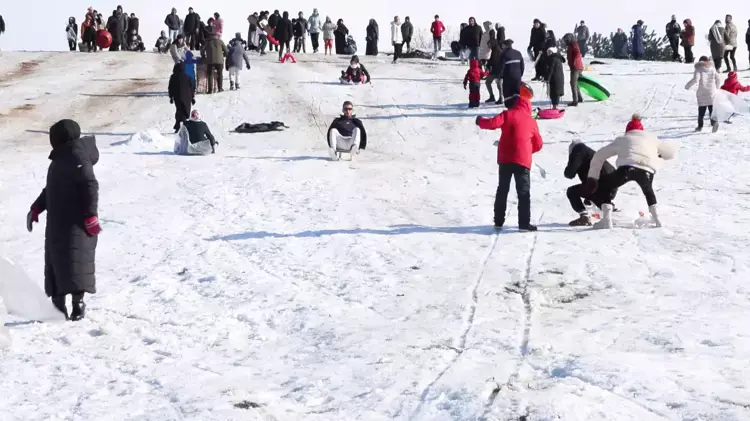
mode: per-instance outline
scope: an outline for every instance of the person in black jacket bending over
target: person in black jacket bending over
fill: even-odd
[[[520,96],[520,89],[525,68],[523,56],[520,52],[512,48],[513,43],[513,39],[506,39],[503,43],[503,54],[500,63],[501,68],[500,72],[500,76],[502,80],[502,99],[506,108],[511,110]]]
[[[569,179],[573,179],[577,174],[581,183],[567,188],[567,196],[573,209],[579,213],[579,217],[568,224],[571,226],[590,226],[592,225],[589,213],[581,199],[592,202],[601,209],[603,204],[610,203],[614,206],[612,202],[617,193],[617,188],[608,188],[608,179],[615,173],[615,169],[609,162],[605,162],[600,173],[600,177],[597,189],[593,194],[589,194],[585,193],[585,184],[587,179],[591,161],[596,151],[579,141],[574,140],[569,147],[569,158],[568,163],[564,171],[564,176]]]
[[[99,235],[102,231],[98,219],[98,199],[99,185],[93,170],[99,159],[99,153],[94,136],[81,137],[81,128],[74,120],[61,120],[50,127],[49,134],[52,151],[49,157],[51,163],[48,170],[46,186],[33,204],[27,216],[27,230],[31,232],[41,213],[47,211],[44,264],[45,291],[55,306],[68,319],[75,321],[83,319],[85,314],[84,293],[96,294],[95,263],[95,254]],[[68,315],[65,300],[68,294],[72,295],[72,313]]]
[[[170,78],[168,89],[170,103],[175,105],[175,122],[174,129],[176,134],[179,130],[181,124],[190,117],[191,106],[195,104],[194,93],[191,81],[185,72],[184,66],[184,62],[174,64],[173,73]]]
[[[327,139],[330,157],[334,160],[338,160],[340,151],[352,154],[357,154],[366,148],[367,138],[366,131],[361,121],[353,113],[353,104],[349,101],[344,101],[342,108],[343,114],[332,121],[328,130]]]
[[[273,36],[279,43],[279,61],[283,56],[285,51],[291,54],[290,46],[290,42],[293,38],[293,26],[291,21],[289,18],[289,14],[286,10],[280,19],[277,20],[276,27]]]

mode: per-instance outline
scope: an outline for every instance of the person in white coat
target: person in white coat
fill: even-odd
[[[669,160],[674,158],[676,151],[671,145],[661,142],[654,134],[644,131],[639,114],[634,114],[627,126],[625,135],[616,138],[613,142],[597,151],[591,160],[585,189],[587,194],[592,194],[597,191],[598,183],[602,168],[607,159],[613,156],[617,156],[616,165],[617,169],[613,175],[607,179],[607,189],[618,188],[630,181],[636,182],[642,190],[649,208],[652,223],[657,227],[662,227],[657,210],[657,200],[652,186],[655,173],[660,166],[662,160]],[[611,217],[613,206],[611,202],[602,205],[602,219],[594,225],[594,228],[612,228],[613,224]]]
[[[685,89],[690,89],[697,84],[698,86],[697,92],[698,112],[698,125],[695,131],[697,132],[702,131],[706,112],[707,110],[710,116],[713,132],[718,131],[719,125],[718,121],[713,115],[713,106],[716,95],[720,88],[722,83],[719,76],[710,59],[706,56],[702,56],[694,66],[695,67],[693,78],[686,84]]]
[[[394,54],[393,63],[395,64],[402,53],[403,42],[403,38],[401,29],[402,23],[399,17],[395,15],[393,23],[391,21],[391,38],[392,44],[394,48]]]
[[[490,58],[492,53],[492,46],[495,39],[495,31],[493,27],[493,23],[489,21],[485,21],[483,24],[485,30],[482,34],[479,49],[479,59],[482,66],[485,66],[487,62]]]

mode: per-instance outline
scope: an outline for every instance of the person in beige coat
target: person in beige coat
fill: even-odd
[[[695,131],[698,132],[702,130],[706,111],[708,111],[710,116],[713,132],[718,131],[719,125],[718,121],[712,116],[714,100],[717,93],[721,87],[722,83],[719,76],[710,59],[706,56],[702,56],[694,66],[694,74],[692,79],[686,84],[685,89],[689,90],[697,84],[698,88],[696,94],[698,105],[698,125]]]
[[[733,70],[731,65],[730,67],[730,59],[733,66],[734,72],[738,71],[735,56],[736,51],[738,47],[738,43],[737,39],[738,35],[738,30],[732,19],[732,15],[726,15],[725,21],[724,44],[725,44],[724,51],[724,61],[727,67],[724,73],[728,73]]]
[[[631,181],[636,182],[644,195],[649,208],[651,223],[658,227],[662,226],[657,209],[657,202],[653,187],[653,179],[663,160],[672,160],[676,154],[676,150],[670,145],[660,141],[655,134],[644,131],[640,116],[635,113],[627,125],[625,135],[616,138],[613,142],[597,151],[591,160],[585,189],[587,194],[592,194],[597,191],[598,183],[602,168],[607,159],[613,156],[617,156],[615,173],[608,178],[607,189],[616,189]],[[594,228],[613,228],[611,216],[614,207],[611,202],[602,205],[602,219],[594,225]]]

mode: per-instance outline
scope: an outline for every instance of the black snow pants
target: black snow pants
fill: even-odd
[[[599,185],[596,191],[592,194],[587,194],[585,191],[585,184],[579,184],[572,186],[567,189],[567,196],[573,210],[579,213],[583,213],[586,209],[583,201],[586,200],[590,201],[601,209],[603,204],[610,204],[616,195],[617,191],[617,188],[611,188],[610,183],[603,180],[599,180]]]
[[[679,48],[679,39],[677,38],[670,38],[669,40],[670,46],[672,50],[672,60],[675,61],[680,61]]]
[[[692,50],[693,46],[688,45],[684,45],[686,46],[683,46],[685,53],[685,58],[684,62],[687,63],[694,63],[694,56]]]
[[[724,61],[727,67],[727,71],[732,71],[732,66],[730,66],[730,59],[734,69],[735,73],[737,70],[736,57],[735,59],[736,48],[732,48],[734,49],[726,49],[724,53]]]
[[[319,48],[319,33],[310,33],[310,35],[312,46],[314,50],[314,52],[317,52]]]
[[[641,189],[646,199],[648,206],[656,205],[657,201],[654,193],[652,184],[653,184],[654,175],[655,174],[640,168],[629,166],[621,166],[614,173],[609,180],[609,186],[613,188],[618,188],[630,181],[633,181],[637,183]],[[604,203],[608,203],[611,204],[611,199]]]
[[[68,40],[69,47],[70,51],[76,51],[77,49],[77,40]]]
[[[223,72],[224,66],[221,64],[207,64],[207,82],[208,94],[214,93],[213,86],[214,79],[213,78],[213,74],[216,73],[217,75],[217,83],[219,92],[223,91]]]
[[[191,110],[191,103],[184,103],[178,99],[174,102],[175,108],[175,123],[174,128],[176,133],[180,129],[181,123],[188,120],[190,116]]]
[[[713,126],[713,124],[717,121],[710,117],[712,116],[713,111],[713,106],[699,106],[698,113],[698,128],[703,128],[706,111],[708,111],[710,120]]]
[[[510,188],[511,177],[515,180],[515,185],[518,198],[518,221],[519,227],[525,227],[529,225],[531,217],[530,208],[530,170],[518,164],[513,163],[509,164],[499,164],[499,183],[497,189],[494,207],[494,222],[496,226],[504,226],[507,203],[507,198]]]

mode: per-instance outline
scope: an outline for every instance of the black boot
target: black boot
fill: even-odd
[[[65,302],[66,296],[64,295],[61,296],[57,296],[51,297],[51,300],[54,306],[61,312],[65,315],[67,321],[69,318]]]
[[[72,303],[73,309],[71,313],[70,320],[75,321],[82,320],[85,316],[85,309],[86,307],[84,301],[83,303],[83,298],[84,294],[83,293],[79,294],[73,294],[72,299]]]

